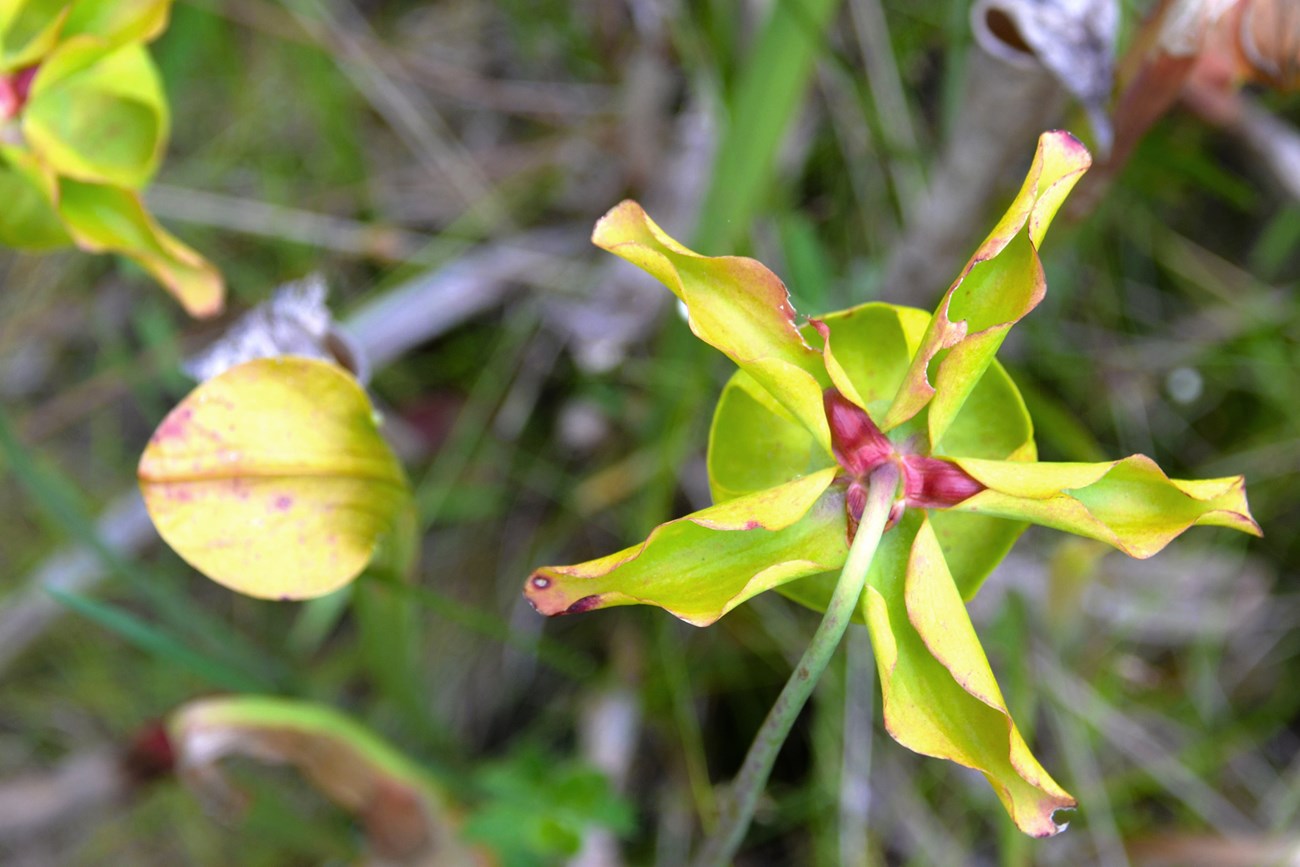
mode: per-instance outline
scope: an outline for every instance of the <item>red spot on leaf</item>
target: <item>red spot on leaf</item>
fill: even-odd
[[[153,443],[161,443],[171,440],[185,439],[190,433],[190,424],[194,411],[188,407],[181,407],[169,414],[159,426],[151,438]]]
[[[273,501],[273,507],[276,511],[283,512],[288,511],[293,505],[294,501],[293,497],[286,495],[280,495]]]

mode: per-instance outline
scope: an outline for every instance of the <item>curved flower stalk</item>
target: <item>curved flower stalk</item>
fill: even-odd
[[[24,249],[45,250],[73,244],[90,252],[114,252],[130,257],[167,288],[191,315],[212,315],[221,309],[224,290],[220,274],[204,258],[163,229],[144,208],[138,191],[153,177],[164,151],[169,127],[168,109],[159,74],[144,45],[165,30],[172,0],[69,0],[63,3],[28,0],[0,0],[0,195],[7,204],[0,216],[0,242]]]
[[[1037,463],[1031,422],[1015,385],[993,358],[1010,328],[1042,300],[1046,284],[1037,251],[1057,209],[1091,162],[1086,149],[1065,132],[1043,134],[1023,188],[930,316],[915,309],[872,303],[799,324],[780,279],[752,259],[696,255],[666,235],[633,201],[616,206],[596,225],[593,242],[652,273],[685,303],[693,333],[730,357],[740,368],[722,391],[711,432],[708,461],[714,506],[660,526],[641,544],[588,563],[540,568],[528,579],[525,595],[540,612],[551,616],[625,604],[653,604],[702,627],[760,592],[772,589],[824,611],[834,583],[829,573],[842,568],[865,501],[867,476],[887,462],[898,466],[902,483],[855,615],[869,627],[881,678],[886,728],[896,740],[917,752],[957,762],[983,772],[1019,828],[1036,837],[1058,832],[1052,813],[1076,803],[1036,761],[1012,720],[964,606],[1030,521],[1100,539],[1135,557],[1148,557],[1194,524],[1223,525],[1257,535],[1240,477],[1192,482],[1171,480],[1142,455],[1100,464]]]

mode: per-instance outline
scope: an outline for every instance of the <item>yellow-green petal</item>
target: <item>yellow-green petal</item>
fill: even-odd
[[[51,51],[58,41],[73,4],[69,0],[3,0],[0,4],[0,74],[5,74],[34,64]]]
[[[526,597],[542,614],[557,615],[630,604],[653,604],[696,626],[708,625],[753,596],[799,578],[840,568],[847,555],[847,528],[843,493],[829,487],[837,468],[829,468],[781,486],[735,499],[658,526],[644,542],[613,554],[577,565],[543,567],[532,574],[525,588]]]
[[[1052,814],[1075,806],[1075,801],[1039,764],[1014,724],[929,523],[923,515],[909,515],[885,540],[869,575],[863,603],[882,683],[884,724],[892,737],[908,748],[925,755],[951,760],[984,773],[1016,825],[1027,834],[1043,838],[1061,831]]]
[[[62,43],[41,66],[32,82],[30,98],[22,114],[23,136],[34,152],[62,176],[90,183],[101,183],[136,189],[151,179],[162,157],[168,132],[168,110],[157,69],[141,44],[130,44],[114,49],[95,37],[81,36]]]
[[[402,469],[378,430],[372,405],[356,381],[339,367],[323,361],[294,357],[255,360],[238,366],[199,386],[165,418],[141,457],[138,474],[148,511],[162,538],[197,570],[234,591],[263,599],[305,599],[324,595],[355,579],[382,545],[403,547],[412,532],[413,510],[410,492]]]
[[[1254,535],[1262,534],[1250,514],[1242,476],[1192,481],[1171,479],[1149,458],[1138,454],[1117,461],[1097,463],[1025,463],[959,458],[952,460],[988,489],[955,506],[954,511],[996,516],[1039,524],[1103,541],[1136,558],[1149,558],[1190,527],[1197,525],[1224,526]]]
[[[814,436],[829,455],[830,436],[821,401],[825,375],[820,354],[807,345],[799,331],[786,288],[777,276],[756,260],[740,257],[707,257],[691,251],[667,235],[634,201],[624,201],[606,214],[595,226],[593,243],[644,269],[671,290],[686,305],[691,329],[701,339],[723,352],[790,411]]]
[[[128,190],[105,185],[83,183],[65,178],[60,180],[58,206],[60,216],[68,232],[79,247],[90,252],[113,252],[127,256],[140,265],[173,294],[189,314],[196,316],[211,316],[221,311],[224,300],[224,283],[217,269],[199,254],[162,228],[145,209],[138,195]]]
[[[1022,188],[999,223],[981,245],[941,301],[905,379],[880,425],[885,432],[901,425],[929,405],[928,425],[930,442],[937,446],[970,392],[995,355],[1009,329],[1037,305],[1045,293],[1045,283],[1037,248],[1066,195],[1090,165],[1091,159],[1085,148],[1068,133],[1057,131],[1041,135],[1035,156]],[[932,383],[930,376],[933,361],[946,349],[946,354],[939,359]]]

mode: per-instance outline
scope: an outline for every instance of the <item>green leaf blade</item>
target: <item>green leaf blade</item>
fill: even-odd
[[[168,737],[176,753],[180,779],[196,794],[213,804],[236,808],[242,799],[221,769],[220,762],[230,756],[242,756],[270,764],[286,764],[298,770],[312,787],[359,819],[375,858],[386,863],[477,865],[492,863],[487,850],[462,841],[462,822],[449,793],[422,768],[368,728],[325,705],[278,697],[253,695],[202,699],[179,707],[167,720]]]

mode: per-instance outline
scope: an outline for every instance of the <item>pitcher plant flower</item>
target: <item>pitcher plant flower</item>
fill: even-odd
[[[139,192],[156,174],[169,135],[170,117],[161,77],[145,46],[166,29],[173,0],[0,0],[0,193],[6,204],[0,215],[0,244],[41,251],[74,245],[89,252],[122,254],[134,261],[165,287],[192,316],[211,316],[221,311],[225,286],[216,267],[163,228],[146,209]]]
[[[654,604],[690,623],[704,627],[762,591],[775,590],[814,609],[827,610],[869,496],[872,477],[891,466],[899,485],[853,614],[870,632],[882,686],[885,727],[898,742],[915,751],[982,771],[1018,828],[1036,837],[1061,831],[1052,814],[1076,802],[1038,763],[1012,719],[964,606],[1030,522],[1101,540],[1134,557],[1148,558],[1193,525],[1221,525],[1259,536],[1240,477],[1193,481],[1169,479],[1151,459],[1138,455],[1101,463],[1037,462],[1032,424],[1018,389],[994,356],[1011,327],[1040,303],[1046,288],[1038,249],[1059,206],[1092,162],[1086,149],[1066,132],[1042,135],[1026,180],[1006,212],[945,294],[934,312],[874,302],[800,323],[781,279],[752,258],[700,256],[672,239],[631,200],[614,207],[595,227],[593,243],[652,273],[683,302],[693,333],[731,358],[739,368],[722,390],[713,419],[706,459],[714,505],[657,527],[642,543],[587,563],[539,568],[528,578],[524,594],[541,614],[558,615],[628,604]]]

